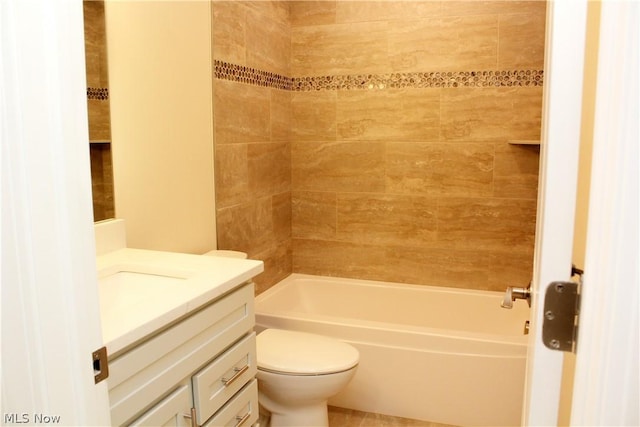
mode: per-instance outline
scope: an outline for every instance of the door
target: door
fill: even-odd
[[[2,374],[1,424],[110,425],[107,383],[94,384],[92,352],[102,346],[92,214],[83,33],[83,10],[81,1],[47,2],[26,2],[22,0],[3,0],[0,5],[0,93],[2,232]]]
[[[597,89],[595,105],[592,170],[584,281],[571,420],[572,425],[638,425],[638,174],[638,95],[638,5],[632,2],[603,2],[600,25]],[[572,253],[583,83],[587,1],[548,2],[547,42],[538,218],[533,280],[532,316],[523,419],[523,425],[557,425],[563,354],[543,347],[541,338],[542,300],[550,281],[569,279]]]

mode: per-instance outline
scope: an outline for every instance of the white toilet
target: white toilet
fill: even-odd
[[[328,337],[307,333],[273,329],[266,329],[257,336],[257,354],[259,403],[271,414],[271,427],[292,426],[299,427],[328,426],[327,400],[345,387],[354,375],[359,359],[359,353],[353,346]]]

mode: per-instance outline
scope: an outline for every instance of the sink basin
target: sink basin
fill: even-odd
[[[99,283],[104,286],[125,286],[129,287],[152,286],[164,286],[179,283],[185,280],[185,277],[177,277],[162,275],[130,271],[119,271],[115,273],[99,279]]]
[[[99,272],[100,305],[115,311],[141,304],[153,304],[161,300],[171,299],[172,295],[180,291],[180,287],[184,284],[191,275],[190,272],[170,269],[160,266],[138,265],[119,265]]]

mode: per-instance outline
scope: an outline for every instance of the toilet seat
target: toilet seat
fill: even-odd
[[[257,365],[260,370],[286,375],[324,375],[346,371],[355,367],[359,360],[359,352],[350,345],[328,337],[308,333],[274,329],[266,329],[257,336]]]

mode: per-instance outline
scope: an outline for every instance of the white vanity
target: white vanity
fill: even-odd
[[[108,384],[112,425],[232,426],[251,425],[258,419],[254,317],[254,287],[251,279],[263,271],[263,263],[259,261],[120,248],[104,252],[97,257],[103,337],[108,354],[109,369]]]

